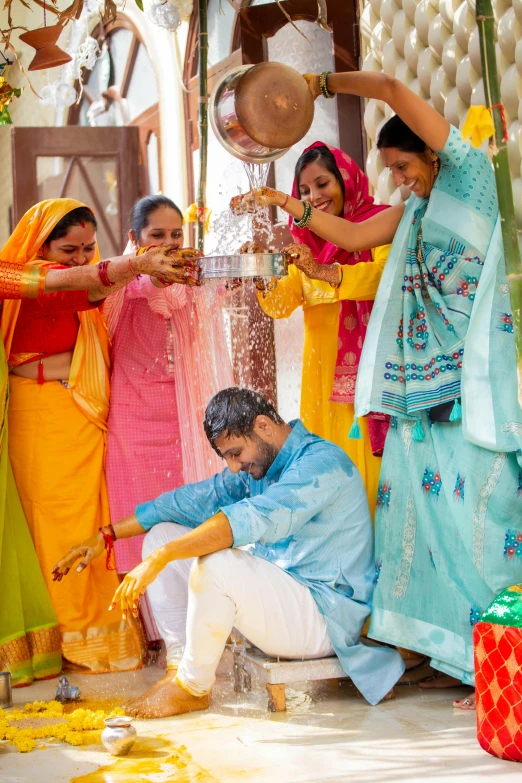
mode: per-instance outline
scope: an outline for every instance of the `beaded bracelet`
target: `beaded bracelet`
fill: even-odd
[[[321,73],[319,80],[319,86],[322,94],[324,98],[330,99],[334,99],[335,95],[329,91],[327,85],[327,81],[329,76],[332,72],[328,71],[324,71],[326,72]]]
[[[110,261],[101,261],[98,265],[98,275],[103,287],[111,287],[115,285],[115,283],[111,282],[108,276],[107,269]]]
[[[304,207],[304,212],[302,217],[298,222],[294,217],[293,222],[296,227],[301,229],[308,227],[311,221],[312,217],[313,209],[311,203],[307,201],[301,201]]]

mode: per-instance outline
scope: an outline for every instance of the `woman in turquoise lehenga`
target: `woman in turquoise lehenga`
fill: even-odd
[[[522,579],[522,413],[517,401],[516,362],[510,300],[505,271],[494,171],[486,155],[463,140],[456,128],[403,84],[382,74],[358,72],[326,76],[321,90],[318,76],[306,76],[314,95],[343,92],[386,101],[398,115],[383,126],[378,142],[383,162],[390,169],[396,186],[407,186],[412,194],[406,204],[394,207],[356,226],[312,209],[309,227],[317,234],[352,252],[393,241],[378,291],[366,337],[357,381],[356,416],[378,411],[392,416],[382,463],[376,517],[376,585],[369,637],[425,654],[442,675],[437,685],[474,684],[472,629],[481,614],[502,589]],[[297,219],[307,218],[308,209],[300,202],[278,193],[266,192],[255,197],[283,207]],[[306,264],[306,250],[295,247],[297,265]],[[473,697],[454,705],[474,708]]]

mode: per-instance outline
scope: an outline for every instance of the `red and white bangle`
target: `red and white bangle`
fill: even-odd
[[[106,570],[116,570],[113,551],[114,551],[114,542],[116,539],[116,535],[112,523],[104,527],[100,527],[99,530],[103,538],[106,552]]]

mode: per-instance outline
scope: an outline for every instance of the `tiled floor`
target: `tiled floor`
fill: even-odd
[[[474,715],[451,709],[451,700],[468,694],[468,689],[425,693],[414,686],[399,686],[396,700],[370,708],[347,683],[334,692],[325,685],[304,685],[289,690],[287,713],[271,714],[266,711],[266,694],[255,684],[251,694],[235,694],[232,686],[230,653],[225,654],[210,711],[170,719],[134,722],[140,738],[128,758],[114,760],[99,746],[76,748],[58,743],[28,754],[18,754],[5,743],[0,743],[0,780],[4,783],[64,783],[74,779],[75,783],[239,783],[414,783],[487,780],[494,783],[511,779],[521,781],[522,767],[496,759],[483,752],[476,741]],[[159,677],[160,671],[155,667],[133,673],[98,676],[71,676],[71,681],[79,685],[85,698],[122,698],[136,694]],[[13,692],[16,704],[51,698],[57,685],[55,680]]]

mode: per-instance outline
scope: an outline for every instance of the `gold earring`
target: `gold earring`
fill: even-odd
[[[433,163],[435,177],[437,177],[440,169],[440,162],[437,155],[433,152],[431,154],[431,159]]]

